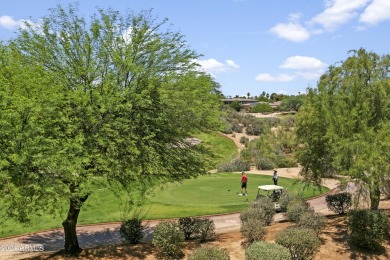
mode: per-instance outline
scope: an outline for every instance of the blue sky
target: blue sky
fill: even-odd
[[[275,0],[271,1],[251,0],[114,0],[110,1],[96,0],[79,0],[79,9],[82,14],[88,17],[96,12],[96,8],[111,8],[118,11],[129,9],[137,12],[153,8],[153,13],[161,18],[168,18],[174,30],[181,32],[192,49],[203,56],[198,61],[221,85],[221,92],[227,96],[242,95],[259,95],[264,91],[268,93],[280,93],[291,95],[305,92],[307,87],[315,87],[320,76],[328,67],[346,59],[349,50],[362,48],[381,54],[389,54],[390,42],[390,0]],[[0,39],[4,41],[12,38],[23,20],[36,21],[40,18],[49,14],[48,9],[54,7],[59,3],[65,5],[76,1],[30,0],[15,0],[9,1],[1,0],[0,5]]]

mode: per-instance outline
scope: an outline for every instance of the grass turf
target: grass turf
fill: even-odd
[[[158,219],[218,214],[241,211],[247,207],[249,203],[255,200],[259,185],[272,184],[271,176],[248,174],[248,196],[239,196],[241,175],[236,173],[222,173],[218,174],[212,174],[184,181],[182,184],[172,184],[164,185],[164,189],[158,188],[155,189],[155,195],[147,197],[143,208],[147,214],[145,219]],[[78,224],[88,224],[115,221],[121,221],[123,214],[123,206],[125,202],[125,198],[124,193],[118,196],[108,189],[98,189],[88,199],[81,209]],[[43,215],[39,217],[34,217],[31,225],[23,226],[10,220],[1,223],[0,237],[4,237],[47,229],[61,227],[61,224],[66,215],[66,204],[61,217],[54,218],[47,215]],[[296,183],[295,180],[279,177],[278,185],[285,187],[291,192],[302,192],[305,198],[316,196],[327,191],[325,187],[321,191],[313,187],[307,187],[302,183]]]

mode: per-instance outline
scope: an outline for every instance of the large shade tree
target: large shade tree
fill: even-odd
[[[28,223],[32,214],[62,213],[60,205],[66,200],[68,210],[63,224],[65,236],[65,253],[75,254],[80,251],[76,233],[77,220],[82,205],[98,185],[109,185],[123,189],[136,196],[155,184],[192,178],[207,172],[208,151],[201,146],[192,144],[187,139],[196,133],[213,129],[219,125],[219,107],[216,84],[210,76],[200,71],[196,62],[199,57],[189,46],[180,33],[173,32],[165,19],[161,20],[149,11],[138,13],[127,12],[123,14],[110,9],[106,10],[98,9],[94,15],[86,19],[79,14],[77,5],[70,5],[65,8],[59,5],[37,23],[26,24],[14,40],[1,45],[0,64],[0,192],[7,217]]]
[[[339,64],[329,67],[328,71],[321,77],[317,89],[309,89],[306,99],[297,116],[297,134],[300,142],[304,145],[299,155],[299,161],[303,166],[302,173],[306,178],[317,181],[322,177],[331,175],[336,173],[348,176],[363,182],[370,192],[371,209],[378,209],[381,191],[381,185],[389,178],[390,154],[390,88],[390,55],[381,56],[373,52],[369,52],[364,49],[351,51],[351,56]]]

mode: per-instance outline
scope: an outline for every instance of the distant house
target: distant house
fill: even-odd
[[[239,102],[246,111],[249,111],[251,107],[259,103],[259,101],[255,99],[237,98],[232,98],[228,99],[222,99],[223,103],[226,104],[230,104],[235,101]]]
[[[281,105],[281,101],[277,101],[275,102],[269,103],[270,106],[275,110],[275,109],[279,109],[280,105]]]

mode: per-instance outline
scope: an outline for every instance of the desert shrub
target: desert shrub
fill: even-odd
[[[197,232],[197,220],[196,218],[188,217],[181,217],[183,218],[179,218],[179,224],[180,228],[182,231],[186,240],[190,239],[191,235]]]
[[[232,131],[238,133],[242,133],[243,131],[243,126],[237,122],[233,122],[235,123],[232,123],[231,127]]]
[[[244,160],[240,157],[236,157],[228,162],[225,162],[218,165],[217,168],[218,172],[231,172],[242,171],[246,171],[250,170],[250,166],[251,166],[250,162]]]
[[[215,224],[211,219],[205,218],[197,218],[196,221],[196,227],[197,235],[199,238],[201,243],[205,242],[208,240],[212,239],[215,235]]]
[[[228,253],[226,249],[216,247],[216,246],[207,245],[202,247],[201,247],[194,250],[190,256],[189,254],[188,260],[229,260],[230,258]]]
[[[261,102],[263,103],[259,103],[254,106],[250,109],[250,113],[261,113],[272,112],[273,110],[273,108],[267,103]]]
[[[287,192],[283,192],[278,202],[281,210],[282,212],[286,212],[287,210],[288,204],[293,201],[304,201],[303,197],[300,195],[296,193]]]
[[[256,260],[260,259],[265,260],[286,260],[291,259],[291,256],[289,250],[285,247],[278,244],[266,242],[264,241],[258,241],[253,243],[245,250],[246,260]]]
[[[265,157],[259,157],[255,158],[255,167],[259,170],[270,170],[276,168],[277,165],[276,164],[272,159]]]
[[[256,120],[254,121],[246,127],[246,133],[249,135],[259,136],[258,135],[266,133],[268,129],[268,127],[266,123],[260,120]]]
[[[225,128],[221,130],[222,133],[227,134],[232,134],[233,132],[233,131],[230,125],[226,126],[225,127]]]
[[[346,192],[341,192],[343,193],[331,194],[327,195],[326,198],[326,202],[328,209],[338,214],[343,214],[351,207],[352,203],[352,198],[351,194]]]
[[[142,220],[138,218],[134,217],[134,218],[129,219],[122,222],[119,230],[121,237],[125,239],[127,243],[134,244],[138,244],[141,240],[143,237],[143,232],[145,228],[142,224]]]
[[[279,125],[281,121],[280,118],[275,117],[272,117],[268,118],[262,118],[262,120],[263,120],[271,127],[275,127]]]
[[[267,234],[267,230],[264,221],[260,219],[256,218],[249,218],[244,221],[242,221],[240,229],[241,233],[244,238],[243,244],[244,246],[248,246],[254,242],[257,241],[263,240],[266,234]]]
[[[275,214],[275,207],[274,203],[271,198],[267,197],[258,197],[255,202],[251,204],[251,208],[255,209],[257,212],[257,217],[264,220],[265,225],[270,225],[272,221]]]
[[[158,251],[160,256],[165,257],[171,259],[175,259],[179,258],[183,256],[182,250],[184,246],[184,235],[180,228],[178,223],[171,221],[166,222],[162,222],[157,225],[154,230],[153,235],[152,244],[156,247]]]
[[[317,236],[325,226],[326,220],[326,218],[322,215],[321,214],[309,211],[302,214],[299,219],[297,223],[297,226],[301,228],[305,228],[314,230],[316,232]]]
[[[387,234],[388,226],[388,220],[385,214],[378,210],[373,210],[365,209],[363,210],[357,210],[350,212],[348,223],[348,225],[350,232],[350,239],[353,244],[359,247],[370,250],[374,250],[380,247],[383,240]]]
[[[292,158],[293,157],[282,156],[278,156],[276,160],[276,161],[277,168],[289,168],[296,167],[297,165],[296,159]]]
[[[283,128],[287,128],[288,129],[292,127],[294,127],[294,118],[293,116],[289,116],[282,119],[284,120],[281,121],[281,125]]]
[[[299,228],[295,227],[291,227],[283,230],[279,232],[276,236],[276,243],[285,247],[289,249],[292,259],[312,259],[319,248],[321,244],[319,239],[314,231],[310,229]]]
[[[247,144],[249,141],[249,139],[247,137],[244,136],[240,137],[240,138],[239,142],[243,144]]]
[[[311,208],[307,202],[299,200],[295,200],[297,201],[292,201],[288,204],[286,213],[285,214],[286,219],[289,221],[294,222],[298,222],[301,216],[302,215],[307,212],[313,212],[313,208]]]

